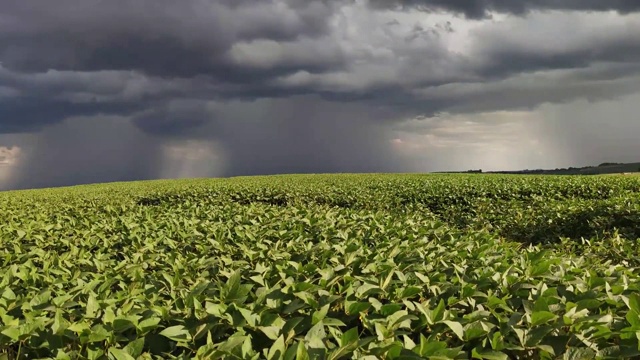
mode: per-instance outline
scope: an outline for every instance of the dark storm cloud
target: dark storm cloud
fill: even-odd
[[[0,99],[0,133],[15,133],[36,132],[47,126],[57,124],[70,117],[79,116],[114,115],[129,114],[146,108],[150,103],[126,102],[106,102],[96,101],[94,94],[88,95],[94,99],[78,102],[62,99],[54,99],[53,94],[49,97],[32,95]]]
[[[392,153],[385,128],[380,124],[389,114],[383,110],[356,103],[334,103],[319,99],[314,96],[298,96],[290,101],[285,99],[268,101],[260,100],[249,104],[237,103],[218,108],[218,120],[204,129],[201,136],[215,140],[226,151],[227,163],[224,174],[229,176],[283,173],[338,172],[378,172],[401,171],[403,167],[402,159]]]
[[[97,116],[92,118],[74,118],[46,128],[39,136],[17,143],[24,151],[9,183],[0,184],[0,189],[20,189],[118,181],[152,179],[157,177],[162,165],[162,146],[157,140],[145,135],[131,125],[127,119],[115,117],[111,118]]]
[[[213,1],[209,0],[169,1],[90,1],[64,0],[54,3],[38,0],[9,0],[3,6],[3,13],[0,17],[0,59],[7,72],[14,71],[42,73],[50,69],[61,71],[58,76],[65,79],[52,83],[47,80],[20,82],[24,79],[16,75],[0,78],[0,84],[18,89],[30,97],[41,96],[43,109],[30,109],[21,120],[18,112],[6,106],[2,114],[16,114],[6,128],[34,129],[47,122],[57,122],[59,109],[68,108],[71,115],[87,114],[95,104],[90,100],[93,95],[102,98],[96,113],[131,115],[133,111],[144,111],[136,117],[136,123],[147,131],[161,133],[176,131],[181,121],[159,120],[180,117],[173,109],[171,114],[160,114],[164,101],[175,98],[216,99],[240,99],[279,98],[303,94],[318,94],[326,99],[337,101],[354,101],[391,104],[405,113],[412,106],[425,109],[425,99],[416,99],[411,95],[413,88],[440,86],[450,83],[496,81],[517,74],[541,70],[583,68],[599,61],[636,62],[640,51],[640,43],[631,31],[594,48],[588,43],[575,48],[543,51],[523,38],[524,46],[504,43],[495,33],[480,33],[475,39],[481,50],[468,56],[449,52],[438,34],[456,31],[453,26],[439,24],[430,29],[416,24],[404,35],[389,39],[387,51],[394,53],[395,58],[386,59],[377,72],[394,69],[399,75],[384,82],[372,82],[356,90],[322,83],[322,79],[343,72],[355,82],[376,75],[375,71],[362,75],[357,73],[360,65],[380,61],[362,52],[350,51],[348,46],[337,46],[336,35],[345,28],[333,28],[331,19],[347,1]],[[631,2],[603,2],[537,1],[514,2],[513,1],[407,2],[403,4],[440,6],[449,10],[498,9],[507,12],[536,8],[579,9],[635,9]],[[130,70],[154,80],[142,85],[148,93],[161,84],[164,88],[154,94],[124,101],[134,101],[138,109],[131,109],[115,97],[130,80],[120,79]],[[283,84],[278,80],[301,73],[319,76],[320,82]],[[450,106],[446,100],[433,105],[432,113]],[[36,119],[29,112],[52,114],[50,120]],[[198,122],[192,115],[185,115],[187,128]],[[51,111],[47,110],[51,95],[56,94],[55,106]],[[75,96],[59,99],[59,95],[70,92]],[[417,28],[423,41],[415,44]],[[108,112],[109,102],[116,109]]]
[[[149,117],[175,117],[174,114],[160,114],[163,102],[173,98],[252,98],[282,96],[304,93],[306,89],[287,89],[270,84],[273,78],[302,70],[315,73],[341,68],[345,60],[339,48],[322,42],[322,36],[328,32],[327,22],[333,6],[330,1],[227,1],[193,0],[177,2],[168,0],[136,1],[63,0],[55,2],[36,0],[8,0],[3,3],[0,18],[0,85],[20,93],[16,100],[4,101],[0,96],[0,132],[32,131],[74,115],[107,114],[129,115],[137,111],[136,124],[153,133],[179,130],[179,122],[171,126],[164,120],[151,121]],[[317,41],[310,46],[295,43],[300,37]],[[135,87],[141,94],[130,96],[131,86]],[[190,120],[184,124],[189,126],[201,120]],[[260,55],[268,56],[262,64]]]
[[[124,118],[114,117],[71,118],[62,123],[46,127],[36,138],[14,144],[25,150],[11,182],[0,187],[14,189],[113,181],[190,176],[192,173],[166,172],[167,164],[165,137],[179,137],[168,128],[175,127],[184,138],[215,144],[223,152],[225,165],[208,176],[230,176],[285,173],[350,172],[390,172],[403,170],[403,160],[392,152],[385,128],[374,124],[381,124],[388,113],[361,104],[344,102],[337,104],[321,100],[314,97],[298,96],[293,99],[263,100],[248,102],[233,101],[220,105],[202,101],[177,101],[158,111],[163,117],[136,117],[133,123]],[[183,121],[205,117],[210,120],[199,126],[190,128],[179,124]],[[189,161],[177,157],[178,164]],[[139,131],[146,126],[150,127],[147,132]],[[206,162],[199,167],[213,165]],[[150,121],[143,125],[135,122]]]
[[[0,20],[0,57],[5,67],[19,71],[38,72],[50,69],[84,71],[113,70],[137,70],[151,75],[187,77],[203,74],[234,81],[262,76],[261,72],[248,67],[234,66],[227,53],[237,42],[267,39],[278,42],[292,41],[301,37],[319,37],[327,31],[326,21],[332,10],[328,1],[309,2],[289,1],[280,6],[275,1],[260,1],[224,2],[205,0],[174,1],[166,0],[152,0],[135,1],[63,0],[54,2],[38,0],[8,0],[3,2]],[[293,60],[289,62],[284,61],[269,69],[269,73],[280,73],[306,66]],[[322,64],[310,64],[321,71]]]
[[[57,0],[4,0],[0,8],[0,133],[39,133],[33,143],[19,145],[24,154],[16,177],[23,186],[130,179],[153,178],[167,169],[164,142],[196,140],[218,144],[228,166],[220,174],[233,175],[292,172],[371,171],[402,171],[406,165],[390,146],[391,126],[411,117],[436,115],[442,112],[465,113],[511,109],[534,109],[544,103],[565,103],[578,99],[601,100],[639,91],[640,22],[636,17],[614,18],[614,14],[594,13],[588,16],[573,10],[633,12],[640,9],[639,1],[551,0],[415,1],[356,1],[260,0]],[[480,20],[492,12],[509,15],[499,21],[468,21],[457,14]],[[442,10],[449,13],[434,20],[420,10]],[[401,14],[377,10],[400,5],[408,11]],[[192,150],[176,149],[174,159]],[[531,10],[567,10],[561,13],[535,12]],[[24,182],[34,178],[43,179],[41,183]]]
[[[133,123],[147,133],[162,138],[193,139],[216,143],[224,153],[226,166],[217,175],[232,176],[281,173],[337,172],[373,172],[398,171],[402,169],[402,160],[393,154],[384,125],[389,116],[397,116],[397,111],[387,107],[373,107],[357,102],[333,102],[314,95],[302,96],[298,95],[288,99],[264,99],[252,101],[237,101],[218,103],[200,100],[194,101],[175,101],[150,113],[133,115]]]
[[[11,133],[32,132],[40,129],[44,126],[58,123],[71,116],[109,114],[125,112],[134,108],[139,107],[133,104],[129,105],[115,106],[111,104],[86,103],[74,104],[67,102],[51,100],[35,97],[21,97],[20,99],[0,100],[0,133]]]
[[[114,115],[133,116],[136,123],[146,130],[153,132],[148,125],[150,116],[159,117],[154,123],[167,130],[177,130],[177,128],[167,128],[168,123],[162,121],[161,117],[170,117],[172,114],[162,114],[164,110],[174,113],[180,109],[190,112],[197,111],[190,106],[199,99],[211,99],[222,95],[218,85],[211,83],[208,78],[198,77],[185,79],[153,77],[134,72],[124,71],[110,71],[80,72],[51,70],[46,72],[33,74],[12,72],[0,66],[0,134],[38,131],[45,126],[59,123],[68,117],[81,116]],[[183,117],[185,126],[194,124],[193,120],[186,121],[186,113]],[[169,106],[181,103],[190,104],[187,106]],[[234,96],[231,92],[227,96]]]
[[[562,104],[581,99],[592,101],[609,100],[622,96],[640,91],[640,64],[635,66],[607,67],[578,70],[563,70],[548,74],[525,74],[512,78],[485,84],[484,83],[449,84],[438,87],[419,90],[416,99],[424,99],[424,103],[415,108],[421,108],[424,114],[428,116],[441,112],[458,113],[469,113],[505,110],[532,110],[542,104],[551,103]]]
[[[613,10],[622,13],[628,13],[635,12],[640,10],[640,3],[635,0],[372,0],[371,2],[375,7],[384,8],[407,8],[424,10],[428,11],[439,10],[450,11],[463,14],[467,17],[476,19],[488,16],[489,12],[510,13],[508,14],[522,15],[533,10],[567,10],[590,11],[609,11]]]
[[[133,123],[145,132],[156,135],[177,137],[187,134],[190,130],[201,126],[212,119],[214,115],[209,107],[207,102],[196,100],[176,100],[165,104],[159,105],[155,108],[143,111],[132,116]]]
[[[613,68],[640,63],[640,37],[636,36],[639,26],[637,19],[629,19],[627,25],[611,22],[599,22],[597,17],[592,16],[582,19],[574,14],[564,14],[561,13],[543,16],[537,15],[528,20],[520,19],[480,31],[473,36],[482,47],[476,53],[476,70],[487,80],[504,78],[516,74],[546,70],[569,69],[582,69],[607,62]],[[537,23],[545,28],[535,31],[526,28]]]

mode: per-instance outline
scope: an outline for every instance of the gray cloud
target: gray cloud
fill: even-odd
[[[463,14],[468,17],[476,19],[488,16],[490,12],[506,13],[518,15],[522,15],[534,10],[568,10],[591,11],[617,11],[621,13],[628,13],[640,11],[640,5],[637,1],[631,0],[610,0],[606,1],[596,0],[520,0],[516,1],[508,0],[396,0],[392,1],[384,0],[371,0],[372,5],[379,8],[388,8],[417,9],[425,11],[451,11],[457,13]]]
[[[12,147],[0,147],[0,166],[7,165],[13,165],[16,161],[20,154],[21,150],[20,148],[15,146],[10,146]]]
[[[113,181],[202,176],[229,176],[286,173],[334,172],[384,172],[403,171],[403,160],[392,151],[387,132],[382,125],[385,115],[363,105],[344,102],[336,104],[311,97],[298,97],[294,99],[264,100],[219,104],[208,102],[176,102],[158,110],[159,117],[147,115],[135,117],[133,122],[123,117],[75,117],[45,128],[40,133],[14,144],[25,150],[8,183],[0,183],[0,188],[14,189]],[[188,128],[183,122],[205,117],[211,120]]]
[[[640,147],[637,136],[640,132],[640,123],[635,120],[640,97],[638,93],[609,100],[574,100],[559,104],[545,104],[534,109],[523,111],[491,111],[479,113],[443,114],[429,118],[414,119],[399,123],[394,126],[396,137],[393,142],[395,148],[404,155],[404,161],[418,171],[462,171],[470,169],[497,170],[511,170],[591,166],[606,162],[638,162]]]
[[[567,69],[582,69],[605,63],[615,66],[640,63],[640,39],[635,35],[635,31],[640,29],[640,23],[637,16],[622,20],[622,18],[601,17],[596,14],[562,13],[541,14],[533,14],[527,18],[517,18],[504,21],[499,24],[479,30],[474,36],[480,45],[475,53],[478,58],[479,71],[487,78],[503,78],[514,74],[544,70]],[[541,28],[533,30],[529,27],[535,24]]]
[[[388,113],[383,109],[371,108],[366,105],[345,102],[335,103],[313,97],[297,97],[273,101],[258,101],[251,104],[238,103],[219,109],[219,119],[225,119],[210,125],[211,137],[217,141],[228,154],[225,175],[249,175],[279,173],[339,172],[372,172],[401,171],[403,162],[391,149],[388,136],[382,123]]]
[[[51,102],[51,94],[55,94],[55,102],[70,109],[96,106],[117,108],[112,113],[123,115],[147,107],[146,114],[158,115],[158,104],[174,98],[217,99],[244,99],[273,98],[304,94],[317,94],[329,100],[385,103],[409,109],[412,105],[421,110],[429,103],[431,113],[444,110],[453,105],[446,101],[431,104],[424,99],[412,97],[416,88],[445,86],[450,84],[491,83],[524,73],[546,70],[588,68],[603,62],[622,64],[637,63],[640,52],[640,42],[633,34],[640,29],[640,22],[635,18],[625,24],[609,20],[598,26],[598,18],[583,21],[581,15],[561,14],[539,15],[524,19],[510,19],[494,25],[489,23],[470,32],[471,47],[452,50],[458,38],[448,36],[461,24],[445,20],[431,24],[408,23],[389,25],[374,33],[368,30],[389,23],[391,19],[376,18],[365,6],[348,7],[349,2],[252,1],[230,2],[191,0],[179,6],[172,2],[147,4],[124,1],[105,2],[64,0],[69,12],[60,6],[34,0],[10,1],[4,16],[0,21],[0,58],[5,68],[0,81],[32,97],[41,96]],[[531,2],[525,8],[545,8],[555,4],[558,9],[578,9],[576,2]],[[505,7],[507,3],[478,2],[486,7]],[[14,71],[35,72],[33,76],[17,75]],[[138,96],[132,95],[130,86],[138,86]],[[605,71],[626,68],[611,64]],[[147,128],[150,121],[137,120]]]
[[[481,1],[368,1],[239,0],[136,1],[63,0],[53,3],[41,0],[7,0],[0,15],[0,135],[0,147],[9,146],[16,134],[33,134],[39,140],[23,143],[12,186],[23,186],[191,175],[229,175],[294,172],[433,170],[458,155],[438,156],[433,152],[409,155],[395,139],[396,125],[413,118],[427,119],[442,114],[474,116],[486,123],[491,122],[480,113],[521,110],[533,112],[546,104],[566,105],[585,98],[590,101],[613,100],[640,91],[640,21],[638,1],[485,0]],[[457,133],[448,133],[445,142],[441,127],[415,126],[416,137],[424,130],[440,136],[439,145],[458,143],[452,138],[479,139],[505,144],[510,142],[487,137],[492,128],[483,126],[453,127]],[[199,173],[175,165],[182,159],[201,169],[207,161],[216,162],[215,171]],[[523,130],[504,120],[508,132],[494,131],[505,138]],[[629,116],[621,116],[619,122],[629,122]],[[554,135],[571,133],[563,128]],[[596,121],[584,123],[594,128]],[[36,183],[24,179],[44,179]]]
[[[282,173],[319,172],[364,172],[401,171],[403,161],[392,152],[385,122],[389,116],[397,114],[393,109],[376,107],[350,102],[332,102],[316,96],[297,96],[292,98],[218,103],[210,101],[177,101],[157,109],[157,113],[146,113],[135,116],[133,122],[146,133],[165,138],[191,139],[211,142],[217,145],[225,159],[225,165],[218,174],[228,176]]]
[[[147,110],[137,113],[132,116],[133,123],[139,128],[149,134],[162,135],[170,135],[174,137],[184,135],[192,129],[200,127],[209,121],[214,118],[213,110],[206,101],[185,99],[187,100],[177,99]]]
[[[611,99],[628,94],[640,92],[640,66],[623,66],[619,68],[607,64],[601,66],[577,71],[572,69],[538,73],[524,74],[503,80],[489,83],[473,83],[449,84],[416,90],[416,97],[426,100],[423,109],[426,114],[434,114],[433,109],[439,109],[435,113],[443,111],[451,113],[470,113],[503,110],[532,110],[543,104],[552,103],[563,104],[579,99],[585,99],[592,101]]]
[[[49,127],[33,136],[21,140],[17,144],[22,150],[21,156],[8,181],[0,184],[0,188],[11,189],[19,189],[39,187],[62,186],[78,184],[130,180],[140,180],[157,178],[162,166],[162,150],[161,143],[136,129],[126,119],[114,117],[110,118],[100,117],[86,118],[76,117]]]
[[[191,0],[184,2],[148,0],[135,2],[126,0],[105,1],[93,0],[84,1],[64,0],[54,3],[38,0],[8,0],[3,5],[3,15],[0,19],[0,56],[5,67],[21,71],[36,72],[50,69],[84,71],[115,70],[138,70],[152,75],[186,77],[204,74],[228,81],[247,81],[247,77],[263,76],[261,70],[236,65],[227,55],[235,43],[255,41],[266,39],[280,43],[293,41],[301,37],[317,38],[327,31],[326,21],[331,12],[330,2],[270,1],[247,1],[234,3],[205,0]],[[280,62],[269,69],[269,73],[284,72],[307,65],[293,60]],[[320,71],[323,65],[315,63]]]
[[[0,101],[0,133],[11,133],[32,132],[40,129],[45,126],[62,122],[66,118],[74,116],[106,114],[112,114],[125,113],[140,106],[136,104],[120,104],[92,102],[72,103],[65,101],[52,100],[44,98],[24,96],[17,99]]]
[[[595,165],[605,162],[639,162],[640,146],[638,139],[640,132],[640,123],[637,118],[640,95],[637,91],[635,94],[613,97],[607,100],[591,101],[582,99],[566,103],[562,106],[545,105],[537,110],[540,115],[544,120],[536,124],[541,134],[554,134],[548,138],[555,143],[550,145],[555,148],[567,158],[564,166],[582,166]]]

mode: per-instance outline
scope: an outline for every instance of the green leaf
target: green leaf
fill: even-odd
[[[100,325],[96,325],[91,328],[91,333],[89,334],[88,341],[92,343],[101,342],[102,342],[108,339],[112,336],[111,332],[107,331],[104,326]]]
[[[358,299],[362,299],[367,296],[377,293],[382,293],[384,292],[379,286],[367,283],[366,283],[357,288],[357,289],[355,294]]]
[[[226,302],[236,302],[242,299],[246,295],[247,291],[247,287],[241,284],[242,271],[236,271],[230,276],[223,289],[223,296]],[[249,283],[249,290],[251,285]]]
[[[551,332],[555,329],[551,326],[540,326],[526,332],[525,339],[525,346],[531,347],[538,346],[543,339]]]
[[[536,276],[540,276],[547,273],[549,271],[551,264],[551,262],[547,261],[541,261],[533,266],[533,268],[531,268],[531,276],[536,277]]]
[[[488,329],[484,327],[486,326],[480,321],[475,322],[467,325],[464,330],[465,338],[466,341],[468,341],[479,338],[483,337],[488,333]]]
[[[400,296],[401,299],[405,299],[413,297],[416,295],[420,294],[422,292],[422,288],[415,286],[409,286],[403,290]]]
[[[285,360],[295,360],[297,351],[297,346],[294,344],[293,346],[289,346],[286,351],[283,358]]]
[[[459,339],[464,341],[464,330],[462,325],[458,322],[446,320],[442,322],[447,325],[457,336]]]
[[[48,291],[43,291],[41,292],[37,295],[32,298],[29,303],[33,309],[40,309],[46,307],[51,299],[51,291],[46,290]]]
[[[522,329],[516,328],[512,328],[512,329],[516,334],[520,343],[522,346],[526,346],[526,331]]]
[[[55,359],[60,360],[71,360],[71,357],[63,350],[58,348]]]
[[[296,333],[296,328],[304,321],[304,317],[295,317],[288,320],[287,321],[284,325],[282,329],[282,333],[287,339],[287,340],[294,336]]]
[[[367,311],[371,306],[371,303],[367,302],[357,302],[350,304],[348,309],[347,312],[348,315],[352,315]]]
[[[326,336],[326,332],[325,331],[323,322],[321,321],[310,329],[305,336],[305,341],[307,346],[312,349],[324,349],[325,347],[323,340]]]
[[[577,302],[577,309],[579,310],[586,309],[593,310],[599,308],[602,304],[602,302],[598,300],[594,299],[585,299]]]
[[[316,324],[325,318],[327,314],[330,307],[330,304],[326,304],[318,310],[313,313],[312,320],[312,324],[314,325]]]
[[[156,317],[153,317],[146,319],[138,323],[137,327],[141,333],[145,333],[157,328],[159,323],[161,319]]]
[[[427,318],[429,319],[431,324],[434,324],[444,319],[445,309],[445,303],[443,299],[441,299],[436,307],[428,313],[431,315]]]
[[[68,330],[72,331],[78,334],[80,334],[87,330],[89,330],[91,329],[90,325],[84,322],[77,322],[79,323],[74,323],[70,325],[69,324]]]
[[[429,357],[438,353],[438,352],[447,348],[447,343],[439,341],[430,341],[425,337],[421,333],[420,338],[420,343],[416,349],[412,350],[417,353],[423,357]]]
[[[340,340],[340,345],[341,347],[345,347],[355,342],[357,343],[359,339],[358,329],[359,328],[355,327],[343,333]]]
[[[507,355],[501,352],[492,350],[490,349],[486,349],[478,347],[477,347],[472,350],[472,354],[473,358],[481,359],[496,360],[507,360],[509,359]]]
[[[97,360],[101,359],[104,355],[104,350],[94,346],[88,346],[87,349],[87,358],[90,360]]]
[[[239,336],[235,335],[237,336],[232,336],[230,337],[225,341],[219,345],[219,350],[229,353],[231,352],[239,346],[242,346],[245,341],[248,338],[245,336]]]
[[[298,343],[296,355],[296,360],[310,360],[310,358],[309,354],[302,341]]]
[[[122,349],[119,349],[112,347],[108,350],[109,354],[109,358],[117,360],[135,360],[135,358],[129,354],[129,353]]]
[[[116,317],[115,312],[114,314],[113,308],[109,307],[106,307],[108,308],[104,309],[104,313],[102,317],[103,323],[110,324],[111,324],[115,321]]]
[[[179,342],[183,342],[191,340],[191,337],[189,331],[181,325],[177,325],[175,326],[169,327],[160,332],[159,334],[174,341]]]
[[[241,313],[242,316],[245,320],[248,326],[252,328],[257,326],[258,323],[260,319],[259,320],[259,315],[254,313],[250,310],[242,308],[238,308],[237,310]]]
[[[547,323],[548,322],[558,317],[554,314],[548,311],[537,311],[539,312],[534,312],[531,316],[531,326],[536,326]]]
[[[633,310],[629,310],[626,316],[625,317],[630,324],[635,328],[636,328],[640,329],[640,314]]]
[[[63,314],[61,310],[57,310],[55,315],[54,317],[54,321],[51,328],[54,335],[60,335],[68,328],[70,324],[69,323],[65,318],[64,320]]]
[[[136,358],[142,354],[144,346],[145,340],[144,342],[144,338],[139,338],[127,344],[124,348],[125,351],[130,355],[135,358]]]
[[[98,302],[93,293],[90,293],[87,300],[85,315],[86,318],[91,319],[96,318],[98,315],[98,311],[100,310],[100,306]]]
[[[2,294],[2,298],[8,300],[16,300],[16,295],[10,287],[5,287]]]
[[[502,334],[498,331],[496,331],[490,340],[491,346],[493,350],[497,350],[499,351],[503,349],[504,349],[504,340]]]
[[[315,309],[319,307],[319,305],[317,301],[312,294],[309,293],[304,291],[300,291],[302,292],[297,292],[293,294],[302,300],[308,305]]]
[[[343,327],[347,325],[343,323],[343,322],[337,319],[333,318],[324,318],[324,319],[320,321],[326,326],[332,326]]]
[[[393,315],[402,310],[403,306],[403,304],[399,304],[393,303],[392,304],[388,304],[382,305],[379,311],[381,315],[388,317],[389,317]]]
[[[591,360],[596,358],[596,352],[588,348],[578,348],[572,347],[568,348],[564,355],[563,360]]]
[[[273,344],[270,348],[267,355],[267,359],[270,360],[278,360],[283,359],[286,351],[284,337],[281,335]]]
[[[352,353],[358,348],[358,343],[357,341],[349,344],[345,346],[342,346],[339,348],[330,353],[328,357],[328,360],[337,360],[345,357]]]
[[[618,346],[612,346],[610,347],[604,348],[599,351],[597,355],[605,359],[615,359],[630,358],[634,358],[640,356],[640,351],[636,346],[632,347],[628,346],[624,347]]]
[[[640,314],[640,296],[636,293],[632,293],[629,297],[629,305],[628,303],[629,308],[639,314]]]
[[[268,326],[264,327],[259,327],[259,330],[263,332],[268,338],[272,340],[276,340],[280,336],[281,328],[276,326]]]
[[[206,344],[198,348],[195,359],[197,360],[204,359],[208,359],[213,358],[213,354],[215,351],[215,345],[213,344]]]
[[[129,329],[135,328],[136,327],[134,323],[135,319],[131,319],[122,317],[116,317],[118,318],[114,319],[112,327],[115,332],[120,333],[124,332]]]
[[[555,355],[555,349],[550,345],[539,344],[535,347],[542,351],[547,353],[552,356]]]
[[[5,329],[0,332],[2,334],[8,337],[14,341],[18,341],[20,337],[21,333],[20,328],[16,326],[12,326]]]

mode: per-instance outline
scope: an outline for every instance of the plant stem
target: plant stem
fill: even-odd
[[[16,358],[17,359],[19,360],[20,358],[21,352],[22,342],[24,341],[20,341],[19,344],[18,350]]]

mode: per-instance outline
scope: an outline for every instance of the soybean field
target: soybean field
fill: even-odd
[[[549,359],[619,359],[640,357],[640,177],[608,176],[527,176],[472,174],[336,174],[330,175],[293,175],[116,183],[0,193],[0,359]]]

